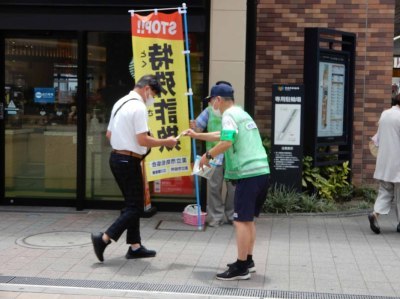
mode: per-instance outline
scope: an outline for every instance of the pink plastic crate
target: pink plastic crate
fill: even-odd
[[[198,224],[198,218],[197,205],[193,204],[195,205],[190,205],[186,206],[183,212],[183,222],[189,225],[197,226]],[[205,220],[207,213],[203,212],[200,213],[201,220],[200,218],[201,224],[202,225],[206,224],[205,223]]]

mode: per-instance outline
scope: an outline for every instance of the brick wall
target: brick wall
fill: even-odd
[[[372,178],[376,160],[370,155],[368,148],[369,137],[373,136],[377,127],[377,122],[383,109],[390,107],[392,69],[393,61],[393,45],[395,0],[259,0],[257,11],[256,84],[255,118],[262,133],[270,135],[271,121],[272,83],[282,83],[303,84],[303,53],[304,27],[322,27],[355,33],[357,38],[354,118],[353,158],[352,177],[354,185],[369,184],[375,182]]]

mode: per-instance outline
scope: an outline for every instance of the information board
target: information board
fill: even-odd
[[[347,55],[335,53],[322,53],[319,63],[319,78],[317,112],[317,136],[322,142],[326,141],[345,142],[346,136],[346,107],[347,101],[345,96],[346,94],[346,67]]]
[[[304,118],[304,149],[303,154],[312,158],[312,167],[339,165],[347,161],[351,161],[353,157],[354,88],[355,84],[355,69],[356,35],[353,33],[324,28],[311,27],[305,28],[304,41],[304,71],[303,78],[305,97],[304,108],[306,116]]]
[[[302,85],[273,85],[273,123],[272,146],[270,155],[271,161],[271,178],[273,183],[281,185],[301,191],[302,163],[303,152],[302,145],[302,109],[304,98],[304,89]]]

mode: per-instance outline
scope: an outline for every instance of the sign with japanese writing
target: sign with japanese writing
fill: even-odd
[[[273,101],[272,144],[270,156],[271,166],[271,177],[273,183],[281,185],[301,191],[302,163],[302,149],[302,116],[304,97],[304,87],[301,85],[288,85],[274,84],[272,89]]]
[[[144,16],[134,13],[131,17],[132,41],[136,80],[144,75],[155,74],[162,85],[162,91],[160,97],[156,98],[154,105],[148,108],[149,116],[149,124],[152,134],[157,138],[165,138],[171,136],[177,136],[189,126],[188,100],[186,93],[187,88],[182,20],[182,15],[178,12],[167,14],[157,12]],[[191,151],[190,138],[180,138],[176,146],[172,149],[164,147],[154,148],[145,160],[147,177],[148,181],[152,181],[167,178],[191,175],[191,169],[190,159]]]
[[[318,114],[317,137],[328,137],[343,136],[344,132],[344,122],[345,116],[344,112],[345,100],[345,64],[320,61],[319,64],[319,72],[320,70],[319,78],[320,86],[318,96]]]

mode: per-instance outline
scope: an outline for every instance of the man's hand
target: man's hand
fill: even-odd
[[[188,136],[192,138],[195,138],[195,140],[198,134],[197,132],[196,132],[192,129],[188,129],[184,131],[180,134],[183,136]]]
[[[171,148],[175,147],[178,141],[177,137],[171,136],[165,139],[164,140],[164,146],[169,147],[167,148]]]
[[[200,160],[199,165],[200,169],[203,169],[205,164],[207,166],[210,167],[211,167],[209,163],[209,161],[206,157],[206,154],[203,154]]]

